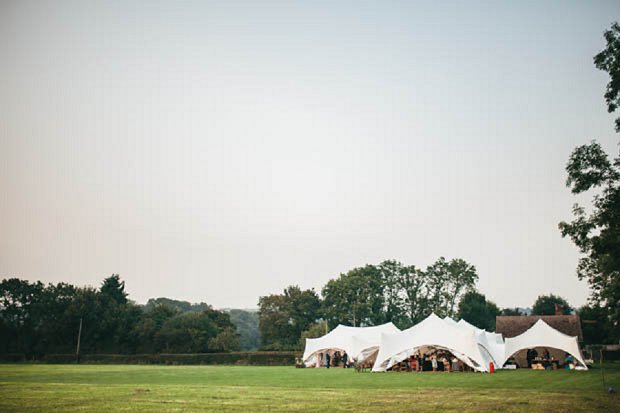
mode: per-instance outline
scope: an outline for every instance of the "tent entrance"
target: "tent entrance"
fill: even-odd
[[[441,372],[462,371],[474,371],[478,365],[468,357],[441,346],[426,345],[414,348],[400,353],[390,359],[387,364],[387,371],[405,371],[418,372],[437,371]]]
[[[516,352],[507,359],[505,365],[515,365],[520,368],[545,369],[571,369],[582,365],[575,356],[563,350],[551,347],[534,347],[530,349],[522,349]]]
[[[327,367],[327,362],[328,358],[327,355],[329,355],[329,367],[350,367],[352,360],[345,350],[340,348],[325,348],[317,351],[311,354],[309,358],[303,363],[310,368],[318,368]],[[343,357],[346,353],[346,365]]]

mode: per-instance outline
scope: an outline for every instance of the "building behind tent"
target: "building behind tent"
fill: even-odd
[[[580,343],[583,342],[583,336],[580,319],[578,315],[532,315],[530,316],[496,316],[496,333],[502,334],[504,338],[513,338],[523,333],[533,326],[540,318],[549,325],[560,332],[570,336],[577,336]]]

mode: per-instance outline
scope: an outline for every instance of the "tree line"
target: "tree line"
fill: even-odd
[[[449,261],[441,258],[423,271],[393,260],[353,269],[328,282],[323,289],[321,298],[313,289],[303,290],[296,286],[286,287],[282,293],[259,298],[259,312],[234,309],[220,311],[203,302],[195,304],[168,298],[149,299],[144,306],[128,300],[124,284],[117,275],[106,278],[99,289],[88,287],[77,287],[64,283],[46,285],[13,278],[0,281],[0,353],[21,353],[34,357],[52,353],[75,353],[79,326],[82,322],[81,354],[141,354],[226,352],[240,350],[302,350],[306,337],[319,337],[338,324],[362,326],[379,324],[390,321],[403,328],[413,325],[432,312],[457,318],[464,318],[478,327],[493,331],[496,315],[522,315],[520,309],[500,308],[475,289],[476,268],[460,259]],[[553,295],[540,296],[533,307],[532,314],[554,314],[556,303],[568,314],[573,310],[563,298]],[[584,334],[600,344],[601,331],[584,324]],[[453,282],[462,282],[461,288],[454,287]]]
[[[165,299],[151,300],[143,307],[128,300],[125,285],[117,274],[105,279],[99,288],[79,287],[66,283],[44,285],[40,282],[31,282],[14,278],[2,280],[0,284],[0,353],[22,353],[32,356],[54,353],[66,354],[75,352],[81,322],[80,346],[83,353],[113,353],[117,354],[156,353],[194,353],[234,351],[240,349],[240,337],[228,313],[216,310],[204,303],[191,305],[180,301]]]
[[[259,326],[264,348],[274,350],[287,350],[299,348],[301,335],[318,322],[326,330],[340,324],[355,326],[370,326],[390,322],[402,328],[413,325],[432,312],[445,316],[454,316],[461,297],[474,289],[478,276],[474,266],[461,259],[446,260],[443,256],[424,270],[392,260],[387,260],[377,265],[367,265],[353,269],[328,282],[322,289],[321,297],[313,290],[302,290],[297,286],[289,286],[280,294],[273,294],[259,298]],[[321,326],[314,326],[314,331],[320,332]]]
[[[320,295],[312,289],[303,290],[297,286],[288,286],[282,293],[259,297],[259,324],[264,350],[286,350],[303,349],[305,338],[321,336],[339,324],[354,326],[370,326],[391,322],[401,329],[411,327],[432,313],[442,317],[463,318],[480,328],[491,331],[495,330],[495,317],[499,315],[525,315],[518,309],[509,308],[501,309],[474,288],[478,278],[475,266],[462,259],[447,260],[441,257],[424,269],[392,260],[387,260],[375,265],[367,265],[355,268],[328,281],[322,289]],[[552,294],[539,296],[533,306],[532,314],[551,315],[555,314],[557,303],[566,315],[575,310],[561,297]]]

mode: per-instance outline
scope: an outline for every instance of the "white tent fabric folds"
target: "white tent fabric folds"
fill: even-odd
[[[540,318],[535,324],[522,334],[513,338],[507,338],[506,343],[505,354],[502,365],[513,355],[522,350],[538,347],[555,348],[566,352],[570,354],[585,367],[587,368],[579,347],[577,337],[572,337],[562,333],[553,328]]]
[[[478,335],[479,344],[486,349],[491,356],[493,360],[495,368],[499,368],[502,366],[503,360],[505,353],[505,343],[503,338],[501,334],[492,333],[490,332],[484,331]]]
[[[478,343],[482,348],[483,357],[487,358],[484,365],[488,366],[488,362],[493,362],[495,367],[498,368],[503,364],[505,353],[505,343],[502,335],[484,330],[477,327],[462,319],[457,322],[446,316],[444,320],[461,328],[466,329],[475,333]]]
[[[316,359],[316,354],[323,351],[332,350],[346,351],[351,360],[358,360],[365,357],[377,349],[380,343],[382,333],[388,333],[392,334],[400,331],[392,322],[381,325],[369,327],[355,327],[339,325],[327,334],[318,338],[312,338],[306,339],[306,344],[303,356],[303,360],[306,365],[310,366],[314,364]]]
[[[449,351],[462,361],[477,371],[488,371],[488,363],[489,357],[483,355],[475,332],[468,328],[459,327],[453,320],[449,321],[442,319],[434,314],[433,314],[409,329],[393,334],[382,334],[378,354],[372,371],[377,372],[385,371],[396,363],[405,359],[418,349],[425,351],[430,347],[444,349]]]

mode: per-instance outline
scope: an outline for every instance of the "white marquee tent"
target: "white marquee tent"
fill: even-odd
[[[538,347],[553,348],[564,351],[572,355],[582,366],[587,368],[580,350],[577,337],[572,337],[562,333],[553,328],[540,318],[535,324],[522,334],[513,338],[506,338],[505,356],[503,360],[502,365],[512,356],[516,353],[522,350]]]
[[[317,353],[332,350],[346,351],[349,359],[359,361],[376,351],[380,343],[382,333],[387,333],[392,334],[401,331],[390,322],[382,325],[367,327],[355,327],[339,325],[327,334],[318,338],[310,338],[306,339],[306,344],[303,356],[303,361],[309,367],[315,363]]]
[[[417,350],[421,349],[426,352],[429,347],[447,350],[462,361],[477,371],[488,371],[488,358],[483,355],[474,331],[457,326],[454,320],[446,321],[431,313],[430,316],[409,329],[393,334],[382,334],[379,352],[372,370],[376,372],[385,371],[397,363],[407,358]]]

